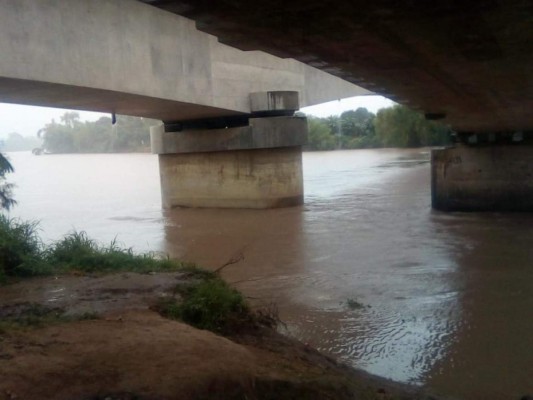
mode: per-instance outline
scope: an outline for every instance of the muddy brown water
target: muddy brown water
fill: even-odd
[[[149,154],[33,156],[27,153],[9,154],[17,172],[10,178],[18,185],[15,194],[19,204],[10,215],[40,221],[42,237],[53,241],[72,229],[83,230],[104,243],[114,240],[138,251],[160,251],[213,269],[242,254],[245,259],[224,269],[222,274],[256,303],[276,304],[290,334],[365,371],[403,382],[429,386],[439,392],[466,399],[517,399],[533,390],[533,214],[461,213],[439,213],[430,209],[429,149],[409,150],[368,150],[304,153],[305,206],[273,210],[228,210],[188,209],[160,210],[157,158]]]

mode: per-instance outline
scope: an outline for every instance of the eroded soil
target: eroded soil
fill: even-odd
[[[340,365],[307,346],[267,328],[252,328],[226,338],[163,317],[149,309],[159,297],[172,295],[176,284],[190,278],[182,273],[143,275],[129,273],[96,277],[64,277],[39,279],[0,288],[0,308],[6,316],[21,304],[41,304],[63,310],[70,315],[97,311],[99,319],[57,323],[45,326],[3,330],[0,334],[0,400],[25,399],[76,400],[104,399],[113,400],[146,399],[154,400],[173,399],[428,399],[433,398],[407,387],[398,385]]]

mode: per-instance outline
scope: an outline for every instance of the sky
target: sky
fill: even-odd
[[[382,96],[373,95],[371,96],[360,96],[339,100],[332,101],[313,106],[301,108],[301,111],[309,115],[313,115],[321,118],[333,115],[340,115],[343,111],[354,110],[360,107],[365,107],[371,112],[375,113],[382,108],[392,107],[395,103],[392,101]]]
[[[10,132],[16,132],[24,136],[35,136],[38,130],[54,119],[59,122],[60,116],[69,110],[62,109],[28,106],[0,103],[0,138],[6,138]],[[347,110],[354,110],[360,107],[365,107],[370,111],[375,113],[381,108],[390,107],[395,103],[381,96],[359,96],[346,99],[329,102],[314,106],[302,108],[301,111],[309,115],[313,115],[319,117],[326,117],[332,115],[338,115]],[[78,111],[82,120],[93,121],[107,114],[81,111]]]

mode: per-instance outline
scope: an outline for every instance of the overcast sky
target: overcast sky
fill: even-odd
[[[27,106],[0,103],[0,138],[5,138],[10,132],[16,132],[24,136],[32,136],[36,135],[37,131],[43,127],[53,119],[59,121],[60,116],[64,114],[66,110],[62,109]],[[351,110],[360,107],[365,107],[374,113],[381,108],[393,106],[393,102],[381,96],[360,96],[338,101],[334,101],[311,107],[301,108],[304,113],[321,117],[326,117],[332,115],[337,115],[347,110]],[[106,114],[79,111],[82,120],[94,121]]]

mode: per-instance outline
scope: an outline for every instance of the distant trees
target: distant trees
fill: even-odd
[[[415,112],[404,106],[398,105],[393,106],[395,107],[379,110],[375,120],[375,129],[378,140],[386,147],[415,147],[448,144],[451,132],[450,128],[438,123],[426,120],[422,114]]]
[[[0,150],[5,152],[18,151],[28,151],[41,146],[41,142],[38,138],[34,137],[26,137],[19,134],[15,132],[11,132],[6,139],[0,141]]]
[[[447,127],[425,119],[423,115],[401,105],[396,105],[390,108],[380,110],[376,115],[364,108],[344,112],[339,116],[331,116],[326,118],[308,117],[309,138],[304,150],[323,150],[392,147],[413,147],[443,145],[449,143],[451,130]],[[112,125],[110,117],[103,117],[93,122],[81,121],[78,112],[66,112],[57,123],[53,120],[38,131],[38,135],[43,141],[43,149],[51,153],[104,153],[141,151],[149,148],[149,127],[159,122],[154,120],[118,115],[116,124]]]
[[[0,153],[0,209],[10,209],[16,203],[12,196],[12,189],[13,185],[5,181],[5,176],[6,174],[14,171],[13,167],[4,155]]]
[[[39,130],[38,136],[42,138],[44,150],[53,153],[106,153],[139,151],[147,149],[150,141],[149,134],[149,127],[157,123],[156,120],[126,116],[117,116],[117,123],[113,125],[110,117],[102,117],[95,122],[81,121],[77,112],[66,112],[60,119],[59,123],[52,121]]]
[[[364,108],[344,112],[339,116],[332,116],[325,118],[308,117],[309,131],[309,139],[305,150],[330,150],[339,148],[344,149],[390,147],[414,147],[440,145],[449,144],[451,129],[445,126],[425,119],[423,115],[399,104],[393,107],[380,110],[376,115]]]
[[[330,150],[336,148],[336,137],[332,133],[330,126],[326,122],[321,119],[314,117],[310,116],[308,119],[308,143],[305,150]]]

